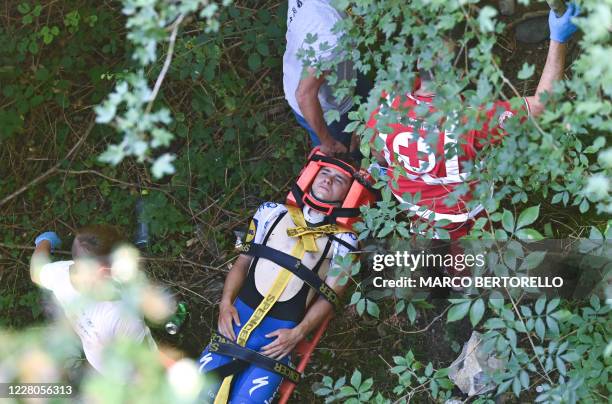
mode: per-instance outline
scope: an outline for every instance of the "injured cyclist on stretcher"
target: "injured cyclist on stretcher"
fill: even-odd
[[[369,177],[364,171],[359,172],[345,161],[327,156],[315,149],[284,204],[266,202],[259,207],[250,223],[245,242],[240,248],[242,252],[227,275],[221,300],[218,324],[218,334],[214,334],[199,360],[200,371],[213,380],[204,390],[202,400],[217,403],[270,403],[284,376],[295,383],[301,375],[290,366],[289,357],[296,344],[315,329],[339,304],[339,297],[347,283],[338,281],[347,274],[330,269],[334,258],[344,256],[357,248],[357,237],[352,230],[352,224],[358,219],[359,206],[371,203],[374,197],[367,183]]]

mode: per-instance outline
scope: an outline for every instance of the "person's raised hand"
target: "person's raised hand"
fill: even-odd
[[[296,345],[303,339],[303,335],[295,328],[291,329],[279,329],[264,336],[268,338],[276,337],[276,339],[266,346],[262,347],[261,353],[273,359],[279,360],[290,354]]]
[[[221,334],[227,338],[231,339],[233,341],[237,340],[235,334],[233,330],[233,326],[232,321],[238,326],[240,326],[240,319],[237,310],[233,304],[229,303],[220,303],[220,311],[218,321],[218,329]]]
[[[36,237],[35,242],[35,246],[37,246],[43,241],[49,241],[49,242],[51,246],[51,251],[53,251],[61,246],[62,242],[58,235],[54,232],[53,231],[49,231],[41,234]]]
[[[550,39],[560,43],[564,43],[568,41],[571,36],[575,33],[578,28],[571,20],[579,14],[579,7],[573,3],[569,3],[565,12],[561,17],[557,17],[553,10],[550,10],[549,17]]]
[[[342,153],[348,153],[348,148],[340,142],[330,137],[330,140],[321,142],[320,150],[327,155],[331,156]]]

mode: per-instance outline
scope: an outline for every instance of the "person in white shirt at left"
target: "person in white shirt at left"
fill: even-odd
[[[120,284],[111,278],[111,255],[116,248],[125,243],[125,239],[117,229],[109,225],[100,224],[83,227],[77,231],[72,246],[72,260],[50,262],[50,254],[61,245],[61,240],[55,232],[44,232],[35,239],[36,246],[32,259],[31,272],[32,280],[40,286],[51,291],[55,299],[64,312],[70,324],[81,341],[83,351],[90,366],[98,372],[105,374],[105,349],[113,342],[119,339],[130,339],[136,342],[145,344],[152,349],[158,349],[142,316],[128,309],[121,297]]]

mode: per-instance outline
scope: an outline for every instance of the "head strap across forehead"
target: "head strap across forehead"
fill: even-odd
[[[334,168],[338,169],[344,173],[347,176],[352,178],[355,173],[355,169],[349,164],[341,160],[331,157],[316,154],[311,157],[310,161],[320,162],[320,165]]]

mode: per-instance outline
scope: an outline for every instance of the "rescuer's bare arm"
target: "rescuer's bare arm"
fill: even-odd
[[[51,242],[47,240],[43,240],[36,246],[31,258],[30,269],[30,275],[33,282],[37,284],[40,284],[39,274],[40,270],[44,264],[50,262],[51,248]]]
[[[535,95],[526,98],[529,104],[531,114],[534,116],[540,115],[545,109],[545,104],[540,97],[545,92],[552,92],[552,89],[555,82],[562,79],[564,69],[567,50],[567,46],[565,43],[561,43],[551,40],[546,61]]]
[[[579,8],[574,4],[570,3],[562,16],[557,16],[553,10],[550,11],[548,21],[550,32],[550,41],[548,53],[544,68],[535,95],[527,98],[531,111],[534,116],[540,115],[544,111],[545,106],[541,99],[541,95],[545,92],[551,92],[555,82],[562,79],[564,69],[567,50],[567,42],[572,36],[578,28],[572,21],[579,13]]]
[[[325,153],[331,155],[337,153],[343,153],[347,152],[347,148],[341,143],[334,139],[329,132],[324,118],[322,109],[318,97],[318,93],[325,80],[325,73],[316,78],[315,69],[309,68],[307,76],[301,79],[295,94],[299,106],[304,118],[317,135],[321,143],[321,150]]]

